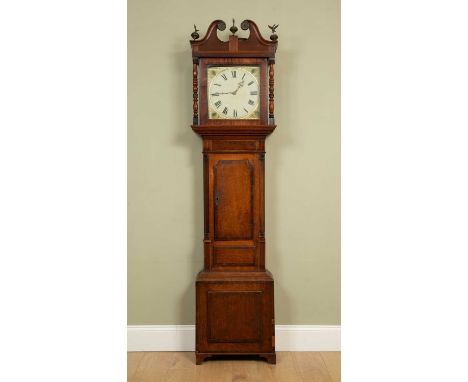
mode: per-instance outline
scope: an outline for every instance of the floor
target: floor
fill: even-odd
[[[341,370],[340,364],[341,352],[277,352],[277,365],[272,365],[260,360],[207,360],[202,365],[196,366],[194,352],[128,352],[127,357],[128,362],[127,375],[128,382],[210,382],[340,382]]]

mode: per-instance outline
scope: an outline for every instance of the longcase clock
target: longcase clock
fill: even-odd
[[[272,274],[265,268],[265,198],[264,193],[265,139],[276,127],[274,120],[274,67],[277,44],[276,25],[270,27],[273,33],[269,41],[263,38],[254,22],[248,19],[241,23],[241,28],[249,34],[247,38],[236,37],[237,27],[233,23],[228,41],[220,41],[216,31],[226,29],[226,23],[216,19],[209,27],[204,38],[200,39],[196,27],[191,41],[193,64],[193,130],[203,138],[204,216],[204,269],[198,274],[196,282],[196,364],[213,355],[244,354],[259,355],[271,363],[276,363],[275,346],[274,291]]]

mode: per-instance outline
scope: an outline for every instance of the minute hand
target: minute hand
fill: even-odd
[[[235,91],[231,92],[231,94],[236,95],[237,91],[244,85],[244,80],[242,80],[238,85],[238,87]]]

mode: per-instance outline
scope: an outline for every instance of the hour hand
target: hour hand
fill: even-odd
[[[217,96],[227,94],[232,94],[232,92],[218,92],[210,94],[213,96]]]

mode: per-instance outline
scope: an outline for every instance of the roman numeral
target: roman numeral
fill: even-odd
[[[222,73],[224,74],[221,74],[221,77],[225,79],[223,80],[227,80],[227,78],[226,74]]]
[[[254,105],[254,101],[253,100],[249,100],[248,103],[250,105]]]
[[[215,104],[215,105],[218,109],[221,105],[221,101],[217,101]]]
[[[252,85],[254,82],[255,81],[252,81],[248,83],[248,86]]]
[[[258,95],[258,91],[252,91],[251,90],[250,95]]]
[[[215,83],[214,84],[214,85],[222,87],[221,86],[221,84]]]
[[[243,80],[246,74],[245,72],[242,77],[242,81]]]
[[[223,114],[227,115],[228,109],[226,106],[223,111]]]
[[[237,117],[237,111],[235,108],[233,111],[233,115],[236,119]]]
[[[232,78],[236,78],[236,71],[232,71],[231,74],[232,74]]]

